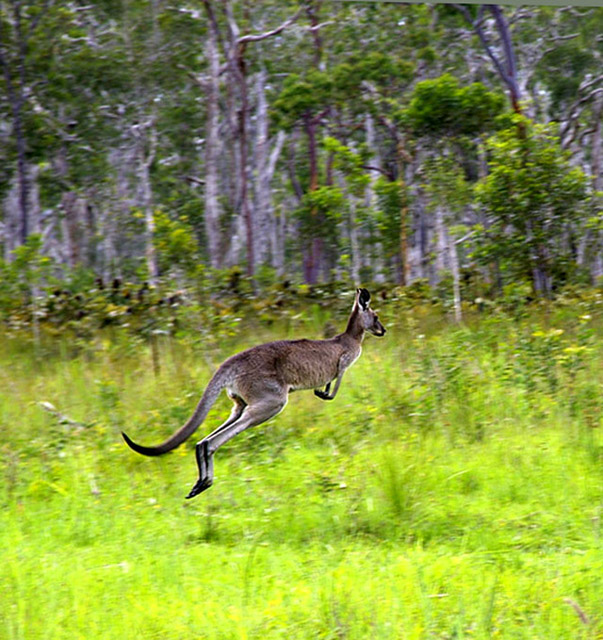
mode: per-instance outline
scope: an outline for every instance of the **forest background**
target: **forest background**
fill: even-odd
[[[255,292],[264,285],[285,281],[299,284],[376,282],[431,287],[461,314],[461,300],[478,303],[502,296],[547,297],[569,285],[594,285],[603,273],[601,233],[601,127],[603,104],[603,9],[319,2],[202,2],[182,4],[158,0],[84,3],[28,2],[4,1],[0,21],[0,181],[1,215],[0,306],[5,320],[27,306],[30,318],[48,318],[67,305],[56,294],[97,293],[112,282],[134,281],[146,289],[159,284],[195,295],[244,285]],[[90,311],[71,301],[71,315]]]

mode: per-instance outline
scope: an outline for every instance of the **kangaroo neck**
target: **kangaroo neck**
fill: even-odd
[[[364,335],[364,330],[360,324],[359,320],[359,316],[357,310],[354,310],[349,317],[347,326],[344,335],[350,337],[356,342],[361,343],[363,339]]]

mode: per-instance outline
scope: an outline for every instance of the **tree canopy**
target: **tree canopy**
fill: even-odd
[[[238,269],[252,278],[283,278],[309,283],[343,280],[438,284],[450,271],[457,281],[477,278],[494,296],[508,280],[523,279],[541,296],[576,280],[594,282],[603,275],[601,232],[603,81],[601,73],[603,9],[362,3],[201,0],[187,4],[157,0],[104,1],[89,4],[8,0],[0,4],[0,243],[4,270],[23,259],[25,245],[45,261],[44,278],[67,279],[80,270],[108,281],[116,277],[188,285],[218,269]]]

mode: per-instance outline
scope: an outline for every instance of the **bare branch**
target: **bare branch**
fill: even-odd
[[[219,43],[223,50],[225,50],[224,44],[222,41],[222,33],[219,27],[212,5],[211,0],[203,0],[204,5],[210,22],[211,28],[215,35],[217,42]]]
[[[372,171],[377,172],[385,176],[389,179],[391,179],[391,173],[384,169],[376,166],[370,165],[362,165],[362,168],[368,171]]]
[[[519,22],[522,20],[530,19],[534,18],[535,13],[532,7],[518,7],[517,9],[509,19],[509,24],[514,24]]]
[[[585,90],[590,88],[590,87],[603,81],[603,74],[600,75],[595,77],[589,80],[584,81],[578,88],[578,92],[581,92]]]
[[[178,63],[177,68],[185,72],[188,77],[201,89],[204,91],[207,89],[207,81],[204,76],[204,75],[193,71],[184,65]]]
[[[579,138],[579,142],[582,144],[587,136],[594,134],[597,130],[594,126],[590,128],[585,130],[580,134]]]
[[[560,132],[560,136],[562,143],[562,147],[566,148],[574,141],[577,134],[577,127],[575,127],[575,123],[582,113],[584,105],[592,100],[596,96],[603,93],[603,87],[598,87],[574,102],[569,111],[569,115],[567,120]],[[600,81],[601,77],[598,78],[583,85],[585,87],[589,87],[593,85],[595,81]],[[568,139],[567,136],[572,128],[574,129],[573,133]]]
[[[289,18],[279,26],[267,32],[260,34],[242,36],[237,39],[237,43],[240,45],[250,42],[257,42],[274,36],[279,34],[296,21],[301,12],[301,7],[294,15]]]
[[[591,620],[578,603],[570,598],[564,598],[563,601],[567,604],[571,606],[574,610],[583,624],[587,626],[591,624]]]
[[[185,181],[190,183],[196,185],[204,187],[205,185],[205,180],[197,178],[197,177],[189,175],[187,175],[182,177]]]
[[[283,147],[286,140],[286,134],[283,130],[279,130],[275,143],[270,154],[268,165],[268,175],[272,176],[275,170],[276,164],[281,153]]]
[[[49,402],[45,401],[39,401],[37,404],[44,410],[54,416],[59,422],[59,424],[76,428],[84,428],[86,425],[71,418],[65,414],[57,410],[55,406]]]
[[[464,17],[473,28],[476,34],[480,40],[488,56],[493,63],[497,71],[505,83],[508,84],[509,80],[508,76],[499,58],[495,55],[483,30],[481,22],[483,13],[484,5],[480,5],[480,9],[476,20],[473,19],[467,5],[454,4],[453,6],[463,13]]]
[[[334,21],[330,20],[331,21],[326,21],[322,23],[307,26],[306,29],[311,32],[315,32],[326,26],[333,24],[334,24]]]

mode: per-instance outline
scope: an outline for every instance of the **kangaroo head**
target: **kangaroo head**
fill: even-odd
[[[383,336],[386,332],[386,330],[379,320],[377,313],[370,308],[370,294],[368,290],[364,288],[358,288],[356,294],[355,305],[358,310],[360,324],[363,330],[368,331],[376,336]]]

